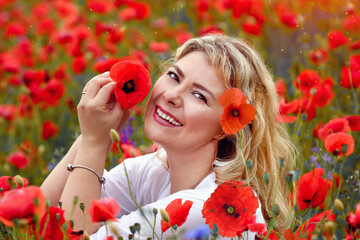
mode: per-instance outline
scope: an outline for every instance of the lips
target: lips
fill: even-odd
[[[162,108],[160,106],[156,105],[156,108],[153,115],[155,120],[162,125],[163,125],[171,127],[179,127],[184,126],[179,122],[181,121],[177,120],[175,116],[166,111]]]

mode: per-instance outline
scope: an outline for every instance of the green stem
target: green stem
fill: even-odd
[[[141,207],[135,199],[132,192],[130,184],[130,182],[128,174],[126,167],[125,160],[122,161],[123,164],[126,177],[129,190],[129,191],[131,198],[135,204],[137,208],[141,208]],[[147,222],[152,229],[152,226],[150,222],[143,212],[143,211],[140,210],[140,212]],[[117,143],[118,149],[119,147],[120,156],[122,159],[122,154],[119,143]],[[156,232],[154,231],[153,230],[153,235],[154,233],[158,240],[159,238]]]

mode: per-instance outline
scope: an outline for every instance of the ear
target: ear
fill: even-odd
[[[213,138],[215,138],[215,139],[219,141],[225,138],[227,136],[221,129],[221,132]]]

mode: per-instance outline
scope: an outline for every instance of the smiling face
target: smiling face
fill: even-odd
[[[218,98],[226,88],[222,81],[217,77],[216,73],[211,64],[207,55],[201,52],[192,52],[182,58],[171,67],[170,67],[166,73],[159,78],[153,89],[147,104],[145,114],[145,133],[148,138],[162,145],[165,149],[170,148],[189,150],[193,149],[197,149],[207,144],[212,144],[217,141],[221,134],[220,116],[222,113],[222,108],[218,102]]]

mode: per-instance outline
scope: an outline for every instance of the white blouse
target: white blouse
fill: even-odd
[[[116,232],[126,240],[131,233],[129,227],[137,223],[141,224],[140,238],[145,239],[153,236],[153,232],[149,222],[153,225],[154,221],[153,208],[157,208],[158,212],[156,219],[155,231],[160,239],[161,231],[161,222],[160,209],[165,209],[168,204],[175,199],[181,198],[183,204],[187,199],[193,202],[188,217],[184,224],[179,227],[177,231],[193,229],[200,225],[205,224],[205,220],[202,216],[201,211],[204,203],[210,196],[217,186],[214,172],[205,177],[194,189],[189,189],[170,194],[171,185],[169,172],[164,166],[156,153],[152,153],[146,155],[125,160],[125,163],[133,195],[137,202],[142,206],[143,212],[148,218],[149,224],[145,219],[131,198],[124,169],[124,164],[120,164],[109,171],[104,170],[104,176],[106,179],[105,190],[102,189],[101,198],[112,197],[117,201],[121,209],[117,217],[118,222],[113,222],[112,228],[108,228],[108,236],[118,236],[112,230],[116,227]],[[102,240],[106,238],[106,229],[103,225],[96,233],[90,236],[91,240],[97,239]],[[260,204],[256,212],[256,222],[261,223],[265,223],[261,210]],[[167,239],[173,234],[169,228],[163,235],[163,239]],[[244,239],[252,240],[256,234],[249,232]],[[185,239],[184,233],[180,238]],[[137,233],[135,238],[138,238]]]

